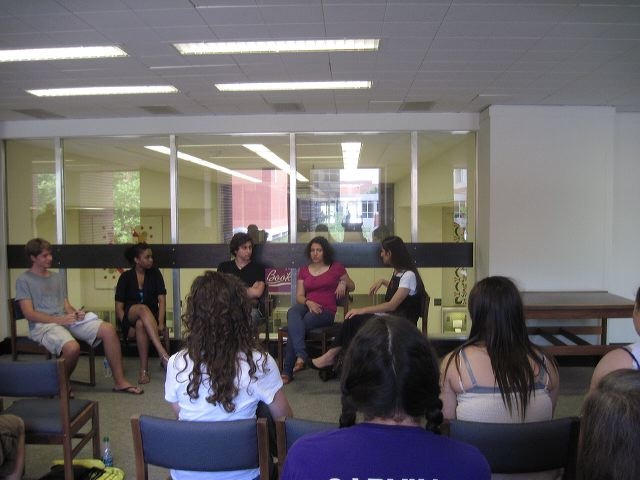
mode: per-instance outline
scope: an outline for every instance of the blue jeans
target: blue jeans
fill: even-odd
[[[296,304],[288,310],[287,315],[288,329],[284,363],[283,369],[283,373],[292,377],[293,373],[293,369],[297,356],[306,360],[308,356],[306,352],[305,338],[306,332],[312,329],[332,325],[336,314],[328,311],[324,311],[319,314],[313,314],[304,304]]]

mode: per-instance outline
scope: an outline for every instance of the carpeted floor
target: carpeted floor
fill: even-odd
[[[145,395],[137,396],[112,392],[112,383],[110,378],[105,378],[102,371],[102,356],[97,361],[98,374],[97,385],[93,387],[74,384],[73,388],[77,398],[90,398],[99,401],[101,437],[106,435],[110,437],[114,458],[114,464],[124,470],[128,478],[135,478],[135,466],[130,424],[130,416],[141,413],[171,418],[173,414],[164,399],[164,385],[163,372],[154,360],[151,374],[151,383],[144,386]],[[298,417],[333,422],[337,422],[340,410],[339,382],[335,380],[324,383],[319,379],[315,371],[308,370],[298,373],[293,382],[284,388],[294,413]],[[578,414],[593,370],[591,367],[561,367],[561,390],[555,416],[559,417]],[[62,458],[62,450],[60,446],[27,445],[26,479],[38,479],[50,469],[51,460]],[[138,367],[137,358],[127,357],[124,361],[129,380],[136,381]],[[168,471],[150,466],[149,478],[163,480],[168,477]],[[82,357],[74,376],[87,377],[87,361]],[[89,445],[80,453],[79,458],[90,458],[92,453]],[[1,355],[0,361],[11,361],[10,355]],[[21,356],[21,360],[29,360],[30,356]],[[38,360],[43,357],[31,357]]]

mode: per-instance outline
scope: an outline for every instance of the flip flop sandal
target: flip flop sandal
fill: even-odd
[[[134,395],[142,395],[145,391],[141,389],[132,385],[127,387],[121,388],[117,388],[115,387],[111,390],[115,393],[124,393]]]

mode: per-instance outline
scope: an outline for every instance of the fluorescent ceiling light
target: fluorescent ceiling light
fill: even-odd
[[[340,51],[371,51],[378,50],[379,44],[379,39],[317,39],[315,40],[257,41],[229,42],[173,43],[174,47],[183,55],[215,54],[273,53],[288,52],[317,52]]]
[[[182,152],[178,151],[176,156],[180,159],[199,165],[233,176],[244,179],[250,182],[257,183],[262,183],[261,180],[221,166],[216,164]],[[169,147],[148,145],[144,148],[164,154],[170,155],[170,151]]]
[[[37,61],[72,59],[107,58],[128,56],[128,54],[118,47],[114,46],[91,46],[87,47],[42,48],[32,49],[0,50],[0,62]]]
[[[318,81],[316,82],[277,82],[255,83],[237,83],[215,84],[216,88],[221,91],[239,92],[252,91],[311,90],[326,90],[349,89],[366,89],[371,88],[372,81]]]
[[[290,165],[269,149],[265,146],[261,144],[244,144],[243,146],[249,150],[255,153],[276,167],[288,174],[290,174]],[[303,182],[308,182],[308,179],[298,172],[296,172],[296,177],[298,181]]]
[[[346,170],[355,170],[357,169],[361,148],[361,142],[341,142],[342,151],[344,168]]]
[[[470,133],[470,131],[468,130],[456,130],[449,132],[454,135],[464,135]]]
[[[157,86],[120,86],[98,87],[59,88],[55,89],[45,89],[27,90],[28,93],[40,97],[78,96],[107,95],[149,94],[162,93],[173,93],[178,92],[176,87],[168,85],[159,85]]]

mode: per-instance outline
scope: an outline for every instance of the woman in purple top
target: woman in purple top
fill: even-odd
[[[311,264],[299,268],[297,280],[296,303],[287,311],[288,333],[282,378],[285,385],[293,379],[293,373],[304,369],[308,357],[305,347],[305,335],[310,329],[331,325],[334,321],[337,308],[336,301],[355,289],[354,283],[350,278],[344,266],[340,263],[334,260],[334,250],[324,237],[319,236],[313,238],[306,246],[305,253]]]

